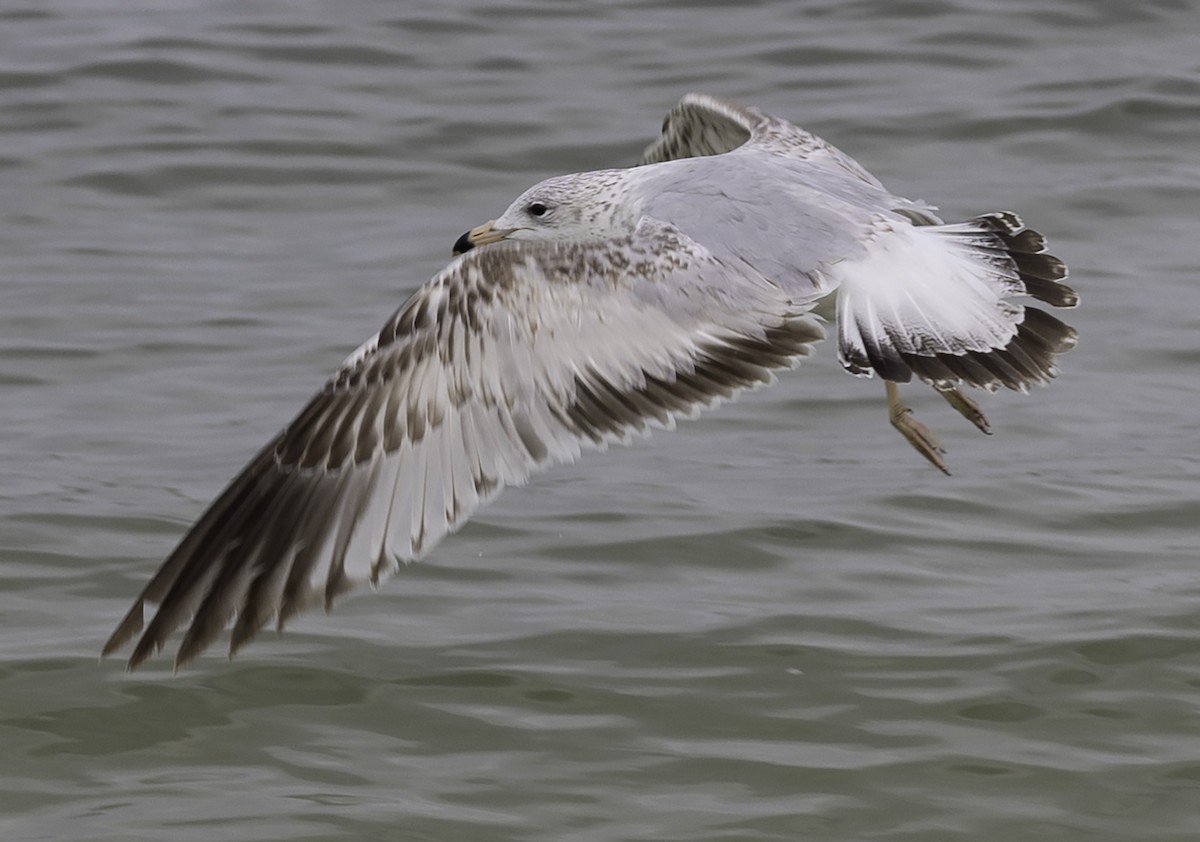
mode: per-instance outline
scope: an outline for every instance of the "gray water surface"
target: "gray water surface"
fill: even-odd
[[[1200,11],[1196,2],[905,0],[798,2],[121,2],[29,0],[0,5],[0,835],[3,840],[1001,840],[1192,840],[1200,838],[1200,350],[1200,158]],[[981,397],[996,434],[983,438],[926,389],[907,389],[912,406],[947,442],[953,478],[934,472],[887,426],[882,386],[844,375],[831,345],[777,385],[663,435],[553,470],[512,491],[382,588],[260,639],[230,664],[217,649],[174,678],[164,657],[133,676],[95,654],[140,587],[218,490],[410,292],[446,263],[453,240],[548,174],[631,164],[677,98],[696,89],[776,111],[840,145],[900,194],[936,203],[948,219],[1011,208],[1049,236],[1085,302],[1070,318],[1083,336],[1052,389]]]

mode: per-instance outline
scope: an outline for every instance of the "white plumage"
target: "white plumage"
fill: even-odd
[[[659,427],[764,383],[808,353],[824,332],[811,311],[821,298],[836,293],[839,355],[848,371],[902,383],[915,373],[960,406],[959,384],[1020,389],[1054,376],[1054,355],[1072,346],[1076,333],[1053,316],[1010,300],[1023,293],[1061,307],[1076,304],[1062,262],[1044,253],[1043,239],[1006,212],[945,226],[924,206],[890,194],[856,162],[820,139],[778,119],[710,97],[689,95],[673,110],[637,168],[555,177],[526,191],[502,216],[459,239],[464,253],[409,299],[221,494],[154,576],[104,647],[105,655],[140,634],[128,666],[135,668],[180,626],[189,625],[175,663],[186,663],[234,620],[231,653],[274,617],[280,627],[296,612],[391,574],[401,561],[419,557],[506,485],[522,484],[534,470]],[[143,630],[147,602],[159,607]]]

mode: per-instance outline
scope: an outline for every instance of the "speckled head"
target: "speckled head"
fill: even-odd
[[[630,235],[634,231],[640,214],[636,191],[625,190],[631,170],[603,170],[553,177],[533,186],[518,197],[500,217],[469,230],[455,243],[454,254],[460,254],[472,248],[504,240],[519,240],[545,242],[597,242]]]

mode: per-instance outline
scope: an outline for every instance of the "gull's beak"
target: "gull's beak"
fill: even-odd
[[[498,229],[494,228],[495,220],[489,221],[464,233],[455,243],[452,250],[454,256],[460,255],[476,247],[500,241],[512,233],[513,229]]]

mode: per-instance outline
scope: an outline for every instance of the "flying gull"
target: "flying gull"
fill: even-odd
[[[505,486],[523,484],[534,471],[661,427],[774,380],[774,371],[794,366],[825,333],[813,307],[834,298],[839,359],[849,373],[885,380],[891,422],[932,464],[945,471],[942,445],[900,400],[895,384],[920,378],[986,433],[988,421],[960,386],[1022,390],[1056,376],[1055,355],[1074,346],[1076,331],[1043,310],[1012,300],[1023,295],[1060,308],[1077,305],[1063,262],[1045,252],[1044,238],[1007,211],[946,225],[925,205],[892,195],[853,159],[809,132],[752,108],[693,93],[671,110],[638,166],[553,177],[525,191],[501,216],[462,235],[451,263],[408,299],[377,335],[356,350],[292,422],[258,453],[184,536],[104,645],[105,656],[137,637],[128,666],[134,670],[181,626],[188,626],[175,660],[177,669],[210,644],[232,620],[231,656],[273,618],[279,628],[300,611],[380,581],[427,551]],[[158,608],[145,625],[146,603]]]

